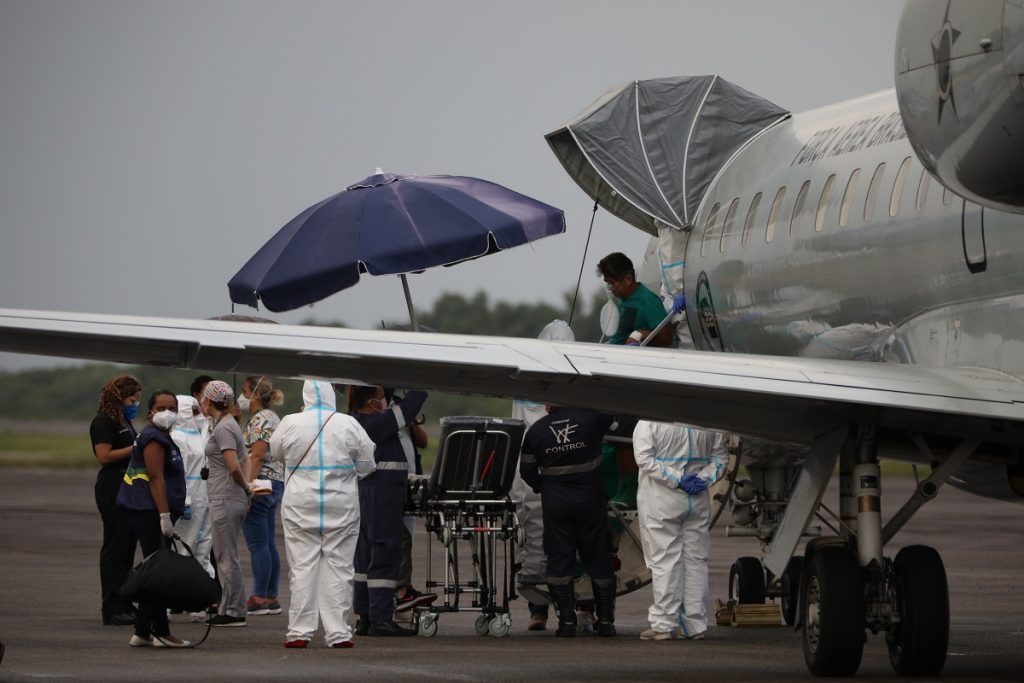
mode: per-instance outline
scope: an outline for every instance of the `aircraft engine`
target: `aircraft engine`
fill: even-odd
[[[908,138],[924,166],[949,189],[968,200],[998,210],[1024,214],[1024,4],[1013,0],[909,0],[904,7],[896,39],[896,94]]]

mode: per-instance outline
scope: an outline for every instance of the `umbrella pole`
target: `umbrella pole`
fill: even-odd
[[[414,332],[418,332],[419,330],[417,319],[415,313],[407,280],[406,274],[402,273],[400,276],[409,313],[411,325]]]

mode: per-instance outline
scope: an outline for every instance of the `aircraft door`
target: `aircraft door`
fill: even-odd
[[[984,272],[987,267],[987,258],[984,231],[984,207],[963,200],[962,217],[962,240],[964,257],[968,268],[971,273],[977,273]]]
[[[679,230],[657,222],[658,234],[656,239],[657,259],[660,266],[661,289],[660,294],[667,303],[671,303],[677,293],[684,290],[685,260],[687,245],[691,231]],[[694,348],[689,322],[692,317],[691,310],[691,302],[696,305],[695,293],[687,291],[687,311],[675,322],[674,327],[680,348],[690,349]]]

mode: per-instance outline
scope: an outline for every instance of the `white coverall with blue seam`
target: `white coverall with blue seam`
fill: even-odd
[[[201,415],[198,403],[191,395],[178,395],[178,419],[175,426],[171,431],[171,436],[180,451],[185,469],[186,487],[186,506],[192,512],[189,519],[179,518],[175,524],[175,532],[190,549],[201,566],[213,577],[215,571],[210,559],[212,543],[212,523],[210,515],[206,481],[202,479],[201,472],[206,463],[205,447],[208,436],[204,424],[200,425],[196,415]],[[179,553],[187,555],[185,548],[179,548]]]
[[[707,490],[693,496],[678,487],[684,476],[694,474],[710,486],[723,475],[727,457],[724,434],[683,424],[639,421],[633,433],[633,448],[639,471],[638,496],[638,517],[645,560],[652,573],[653,603],[649,609],[649,620],[653,631],[671,632],[679,627],[684,637],[694,637],[707,630],[709,532],[711,517],[710,495]]]
[[[335,411],[335,393],[330,383],[318,381],[306,381],[303,386],[304,412],[285,416],[271,437],[270,449],[284,457],[286,482],[281,510],[289,572],[290,600],[287,640],[311,640],[320,620],[323,624],[327,647],[351,639],[352,631],[348,622],[352,606],[354,569],[353,560],[359,529],[360,514],[357,480],[375,472],[374,444],[360,424],[352,417]]]

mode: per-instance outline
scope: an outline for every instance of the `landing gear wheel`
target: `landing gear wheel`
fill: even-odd
[[[793,625],[796,621],[797,612],[799,601],[799,593],[800,581],[804,560],[802,556],[796,555],[789,560],[780,580],[782,593],[781,598],[781,608],[785,625]]]
[[[898,551],[893,566],[895,577],[894,586],[897,611],[900,619],[886,635],[891,664],[896,673],[901,676],[934,677],[942,671],[947,654],[949,630],[949,605],[947,580],[941,557],[933,548],[926,546],[908,546]]]
[[[739,604],[760,604],[765,602],[765,573],[760,561],[754,557],[745,556],[737,559],[731,567],[729,581],[729,601],[735,600]]]
[[[509,634],[511,626],[511,619],[506,615],[497,615],[489,621],[489,626],[488,626],[490,635],[494,637],[503,637]]]
[[[862,657],[865,638],[864,578],[856,556],[846,545],[820,545],[806,559],[802,606],[802,636],[805,661],[810,672],[818,676],[851,676],[857,671]]]
[[[489,623],[490,617],[486,614],[481,614],[476,618],[475,625],[475,631],[478,636],[486,636],[489,631]]]
[[[433,614],[425,614],[420,617],[418,627],[419,635],[429,638],[434,637],[438,630],[437,616]]]

